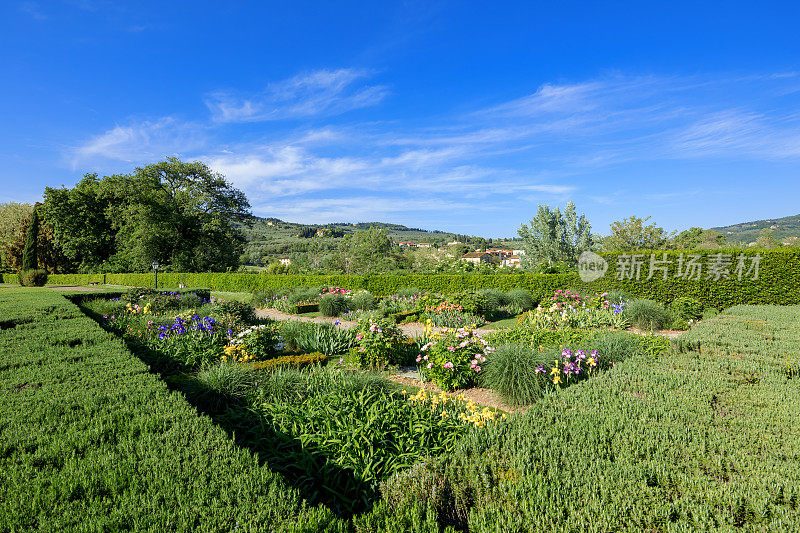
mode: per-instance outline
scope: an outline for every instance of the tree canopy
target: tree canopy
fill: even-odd
[[[518,234],[524,241],[525,256],[521,258],[522,263],[525,268],[530,268],[539,263],[547,263],[564,262],[570,264],[576,264],[579,256],[583,251],[590,249],[593,243],[591,232],[591,226],[584,214],[577,215],[575,203],[569,202],[563,212],[557,207],[553,209],[546,205],[539,205],[537,215],[530,220],[530,225],[522,224],[518,230]]]
[[[52,228],[57,245],[78,270],[146,271],[153,260],[172,270],[190,272],[224,270],[237,267],[245,239],[235,224],[250,220],[249,204],[244,194],[202,162],[185,163],[173,157],[164,161],[138,168],[131,174],[107,176],[99,180],[96,174],[88,174],[73,188],[46,188],[42,219]]]
[[[669,234],[655,223],[644,225],[651,217],[642,218],[635,216],[631,216],[611,224],[612,234],[605,240],[605,248],[611,251],[617,250],[628,251],[660,249],[665,246],[667,242],[675,234]]]

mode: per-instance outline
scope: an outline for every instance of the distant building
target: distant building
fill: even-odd
[[[525,250],[523,249],[516,249],[512,250],[512,255],[521,256],[521,255],[525,255]]]
[[[406,241],[398,243],[398,246],[406,248],[416,248],[417,246],[417,244],[409,241]]]
[[[279,261],[282,265],[291,265],[291,261],[289,257],[281,257],[280,256]]]
[[[520,268],[521,267],[520,263],[520,259],[518,255],[511,255],[501,261],[501,266],[508,267]]]
[[[461,256],[461,260],[478,264],[479,263],[490,263],[494,262],[493,255],[486,252],[470,252]]]
[[[419,243],[418,242],[417,247],[422,248],[430,248],[434,246],[430,243]]]

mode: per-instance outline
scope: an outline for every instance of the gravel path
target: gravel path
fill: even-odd
[[[287,313],[271,308],[266,308],[262,309],[256,309],[256,316],[260,318],[269,318],[273,320],[293,320],[305,322],[322,323],[334,323],[338,321],[339,325],[344,328],[351,328],[356,326],[358,322],[338,319],[330,317],[307,317],[299,316]],[[421,323],[399,324],[400,328],[405,335],[412,337],[420,336],[424,333],[425,325]],[[479,334],[488,334],[493,330],[482,328],[478,328],[474,331]],[[438,327],[434,327],[433,332],[443,331],[447,328]]]

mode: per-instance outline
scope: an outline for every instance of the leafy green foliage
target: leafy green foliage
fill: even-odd
[[[57,292],[49,289],[7,289],[0,291],[0,368],[0,419],[0,467],[4,482],[0,486],[0,529],[8,531],[106,529],[113,530],[130,529],[161,530],[165,527],[183,530],[226,530],[237,524],[244,529],[343,531],[345,526],[327,508],[305,506],[298,492],[248,451],[237,447],[227,434],[171,390],[113,334],[108,333]]]
[[[621,221],[617,221],[611,224],[611,235],[604,242],[604,247],[609,250],[633,251],[644,250],[655,250],[663,247],[674,234],[669,234],[662,228],[653,223],[644,225],[651,217],[643,218],[632,216]]]
[[[522,267],[529,268],[538,263],[544,263],[565,262],[571,265],[577,264],[578,256],[584,251],[590,249],[592,245],[591,226],[589,222],[583,214],[577,215],[574,203],[569,202],[562,214],[559,208],[552,209],[545,205],[539,205],[538,213],[530,222],[530,226],[522,224],[518,230],[518,234],[524,241],[525,254],[522,258]]]
[[[396,511],[409,517],[417,512],[422,522],[434,518],[444,527],[456,508],[465,518],[461,528],[474,532],[502,531],[581,530],[588,524],[597,531],[679,529],[702,530],[764,529],[795,529],[800,521],[800,470],[797,459],[800,438],[794,430],[800,422],[800,388],[785,372],[786,352],[797,358],[799,307],[784,308],[769,306],[732,308],[731,313],[702,324],[683,336],[700,342],[700,350],[687,346],[682,352],[657,355],[634,353],[605,373],[543,397],[507,424],[490,427],[485,432],[468,434],[460,441],[457,452],[430,462],[426,472],[399,474],[388,495],[427,490],[420,498],[392,499],[403,503]],[[448,486],[448,497],[441,501],[439,490]],[[431,510],[428,497],[438,502]]]
[[[148,271],[154,259],[173,271],[221,271],[238,266],[238,259],[243,249],[244,237],[234,224],[247,222],[249,215],[249,204],[244,194],[201,162],[185,163],[173,157],[163,161],[138,168],[130,175],[108,176],[98,180],[96,175],[88,175],[73,189],[59,189],[49,188],[45,189],[44,219],[53,228],[56,244],[77,268],[108,271]]]
[[[21,286],[30,287],[42,287],[47,283],[48,275],[47,271],[42,269],[34,269],[32,270],[21,270],[17,275],[18,282]]]
[[[663,329],[670,324],[671,318],[669,313],[663,304],[649,299],[639,299],[628,302],[622,313],[631,326],[644,330]]]
[[[698,299],[689,297],[679,297],[670,304],[670,309],[676,316],[685,321],[692,320],[698,320],[703,315],[703,304]]]
[[[31,221],[29,225],[24,248],[23,253],[21,271],[30,271],[38,269],[37,245],[39,230],[39,215],[37,209],[34,209],[31,217]]]
[[[350,307],[350,299],[340,294],[326,294],[319,299],[319,311],[324,316],[335,317],[347,311]]]
[[[346,353],[354,344],[356,334],[355,330],[347,329],[330,324],[321,324],[289,320],[281,323],[280,332],[283,339],[289,348],[302,350],[308,352],[320,352],[327,355],[338,355]]]

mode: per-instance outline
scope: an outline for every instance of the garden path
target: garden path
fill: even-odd
[[[339,325],[348,329],[356,326],[358,322],[338,319],[331,317],[305,317],[283,312],[272,308],[256,308],[256,314],[258,318],[269,318],[273,320],[294,320],[306,322],[323,323],[334,323],[338,321]],[[422,335],[425,329],[425,325],[420,323],[399,324],[399,326],[405,335],[413,337]],[[489,334],[492,330],[478,327],[475,331],[480,334]],[[439,327],[433,327],[434,332],[443,331],[447,328]]]

